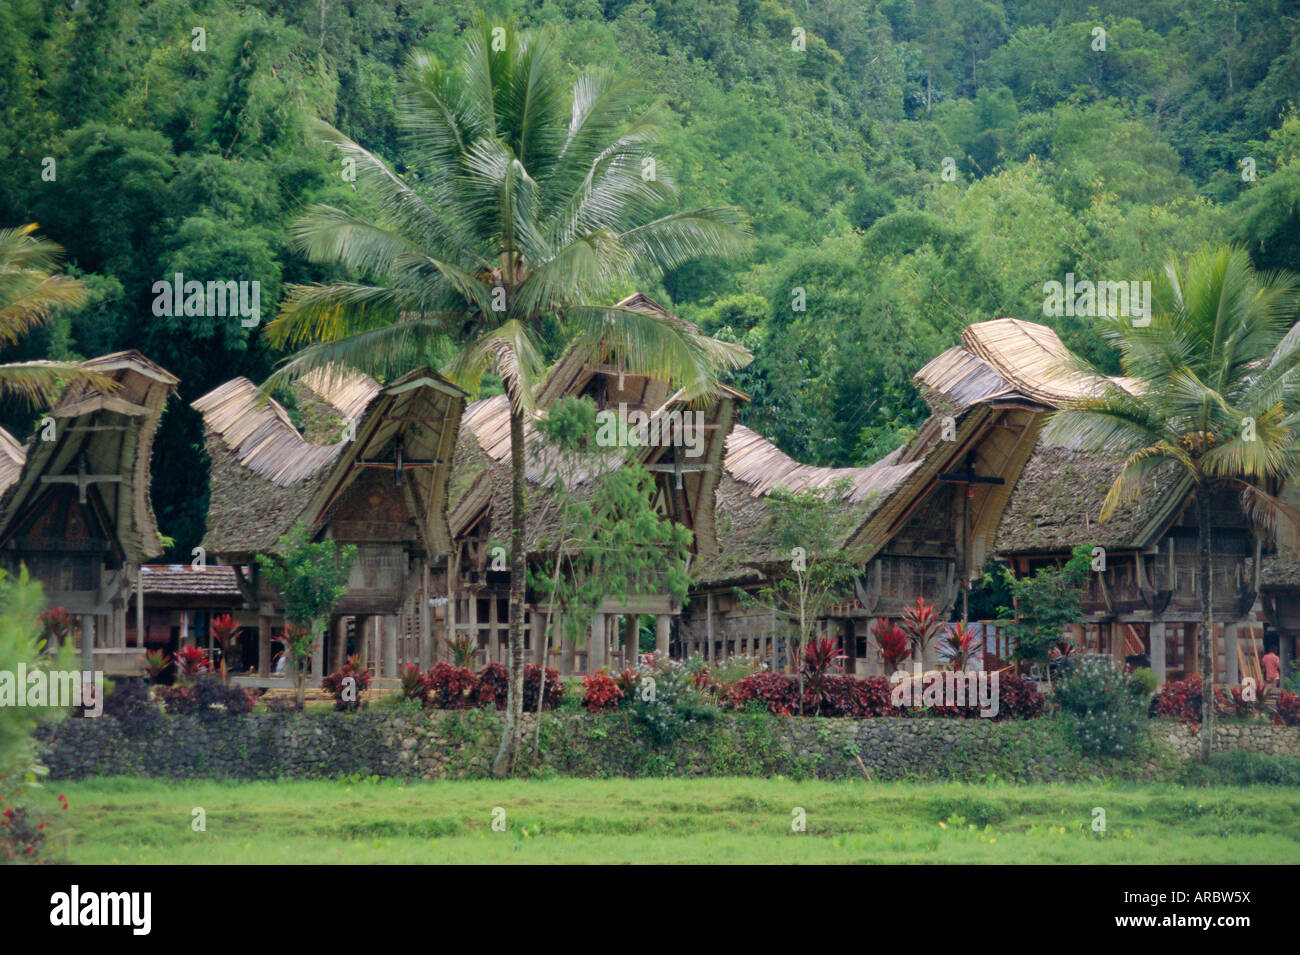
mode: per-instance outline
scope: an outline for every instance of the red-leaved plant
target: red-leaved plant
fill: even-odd
[[[371,686],[373,675],[372,671],[363,666],[360,656],[354,655],[347,658],[343,667],[322,679],[321,687],[335,697],[335,709],[341,711],[353,711],[362,707],[361,693]]]
[[[954,671],[965,671],[973,657],[980,650],[981,645],[974,630],[964,623],[959,622],[949,625],[939,652],[946,658],[947,666]]]
[[[887,619],[879,619],[873,626],[871,631],[885,666],[886,671],[891,673],[897,670],[909,655],[909,645],[907,636],[900,628]]]
[[[200,648],[189,644],[175,653],[173,659],[176,666],[178,679],[183,683],[190,683],[200,674],[208,672],[209,668],[208,658]]]
[[[619,701],[624,695],[612,677],[603,668],[583,677],[584,692],[583,705],[590,712],[606,711],[614,709],[618,706]]]
[[[925,601],[922,597],[918,597],[915,603],[905,608],[900,622],[900,626],[916,654],[923,661],[930,644],[943,628],[943,623],[940,618],[935,605]]]
[[[821,715],[823,682],[829,674],[842,668],[841,661],[846,657],[839,650],[834,641],[827,639],[811,639],[805,649],[803,666],[808,685],[807,689],[815,704],[815,715]]]

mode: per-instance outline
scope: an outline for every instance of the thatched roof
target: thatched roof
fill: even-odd
[[[112,379],[117,387],[109,392],[80,383],[68,386],[48,414],[56,421],[54,441],[41,440],[41,428],[36,429],[23,452],[8,434],[0,439],[0,486],[6,487],[0,501],[0,539],[10,540],[23,520],[60,482],[80,475],[111,475],[115,479],[87,482],[86,494],[96,501],[125,560],[137,563],[163,551],[149,495],[152,444],[165,403],[179,380],[134,349],[88,360],[81,366]]]
[[[695,535],[697,552],[710,553],[717,548],[714,524],[714,497],[721,474],[726,439],[735,419],[735,404],[748,396],[723,384],[712,401],[689,403],[683,391],[670,393],[667,382],[623,371],[608,355],[595,355],[571,346],[552,367],[536,393],[539,414],[563,396],[588,394],[602,408],[646,413],[650,433],[669,433],[666,426],[687,410],[701,411],[708,424],[701,459],[704,469],[691,471],[682,478],[688,523]],[[510,421],[508,397],[501,394],[474,402],[466,408],[454,466],[451,526],[457,538],[485,518],[487,538],[505,542],[509,535],[510,453]],[[525,474],[529,487],[527,548],[534,551],[554,538],[559,525],[555,502],[547,492],[558,477],[555,459],[538,442],[532,421],[525,423]],[[689,328],[695,328],[638,292],[617,304],[621,307],[651,311]],[[672,452],[662,444],[646,444],[637,451],[638,460],[649,467],[666,467]],[[580,471],[567,477],[567,483],[579,494],[591,489],[592,472]],[[615,454],[588,462],[592,468],[619,468],[623,457]]]
[[[1041,439],[1021,474],[1002,517],[996,540],[996,551],[1002,555],[1065,553],[1081,543],[1113,549],[1133,549],[1147,547],[1159,537],[1190,490],[1190,483],[1170,465],[1157,471],[1140,497],[1117,511],[1106,523],[1098,523],[1102,503],[1122,467],[1123,460],[1052,445]]]
[[[694,576],[698,584],[714,585],[758,579],[760,567],[786,558],[772,552],[766,499],[777,486],[795,492],[847,482],[842,501],[846,527],[842,548],[864,563],[886,546],[918,505],[938,487],[944,473],[974,468],[976,474],[1003,478],[1004,484],[972,484],[973,543],[977,560],[992,542],[996,521],[1034,444],[1043,412],[1098,391],[1107,384],[1068,367],[1069,354],[1051,328],[1006,317],[965,328],[961,345],[949,349],[925,365],[913,378],[933,411],[910,441],[873,465],[847,468],[814,467],[796,462],[755,432],[737,426],[728,442],[725,479],[718,493],[721,555],[698,565]],[[1132,387],[1125,379],[1110,379],[1116,385]]]
[[[393,467],[398,446],[411,463],[409,484],[415,497],[412,515],[425,546],[432,553],[444,553],[451,544],[445,522],[448,472],[465,395],[429,368],[411,372],[384,387],[354,373],[308,379],[305,384],[325,400],[334,401],[341,417],[355,424],[355,440],[320,445],[307,440],[293,425],[285,409],[245,378],[227,382],[193,403],[204,417],[208,450],[212,464],[209,512],[204,545],[208,552],[232,562],[248,560],[253,554],[274,551],[280,538],[299,518],[317,530],[329,521],[329,509],[365,468]],[[421,460],[439,464],[415,470]]]
[[[918,386],[943,393],[965,405],[1013,394],[1055,408],[1097,394],[1112,384],[1132,391],[1136,383],[1126,378],[1097,378],[1074,368],[1068,350],[1053,330],[1046,326],[1013,318],[1002,318],[971,325],[963,330],[961,349],[950,349],[925,366],[916,376]]]

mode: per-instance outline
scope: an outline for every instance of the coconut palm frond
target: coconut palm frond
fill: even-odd
[[[450,347],[450,339],[445,322],[437,319],[428,320],[410,319],[400,323],[372,328],[334,340],[317,342],[300,349],[282,363],[262,386],[264,392],[269,393],[286,386],[310,373],[323,371],[337,375],[340,369],[352,369],[369,375],[380,381],[390,380],[417,367],[436,363],[440,355]]]
[[[48,407],[53,405],[70,385],[79,385],[107,394],[113,394],[121,389],[114,379],[104,374],[91,371],[76,363],[49,361],[30,361],[5,364],[0,364],[0,394],[15,397],[31,405]]]
[[[1242,482],[1240,486],[1242,511],[1249,522],[1257,531],[1265,535],[1273,536],[1284,524],[1300,532],[1300,509],[1277,496],[1270,494],[1258,486],[1248,482]]]
[[[476,394],[486,373],[492,370],[503,380],[512,403],[519,411],[532,412],[535,407],[534,392],[544,365],[540,351],[526,323],[512,319],[487,331],[467,347],[461,349],[442,372],[447,378],[470,394]]]
[[[1194,473],[1194,464],[1182,449],[1171,445],[1160,443],[1141,449],[1128,457],[1104,498],[1098,521],[1105,522],[1121,507],[1140,498],[1150,477],[1160,468],[1173,461],[1190,473]]]

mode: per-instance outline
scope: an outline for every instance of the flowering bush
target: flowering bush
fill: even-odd
[[[1126,755],[1132,752],[1145,732],[1144,688],[1111,659],[1094,655],[1071,660],[1062,671],[1062,677],[1055,687],[1055,696],[1063,712],[1071,718],[1075,739],[1085,754],[1104,756]]]
[[[322,679],[321,687],[335,697],[335,711],[354,711],[362,707],[362,692],[370,687],[373,679],[373,672],[362,665],[361,658],[356,655],[347,658],[343,667]]]
[[[17,803],[17,799],[21,792],[22,784],[12,783],[0,791],[0,863],[39,864],[50,829],[51,819],[37,814],[32,810]],[[67,797],[61,793],[57,798],[62,810],[66,811],[68,807]]]
[[[608,711],[616,708],[624,695],[612,677],[603,668],[583,677],[583,706],[590,712]]]

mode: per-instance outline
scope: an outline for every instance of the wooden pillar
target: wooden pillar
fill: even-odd
[[[142,565],[137,565],[136,608],[136,647],[141,648],[145,647],[144,630],[145,626],[144,607],[143,570]]]
[[[1240,680],[1237,652],[1238,646],[1238,625],[1234,623],[1225,623],[1222,628],[1223,632],[1224,659],[1225,667],[1224,672],[1225,682],[1231,686],[1239,686]]]
[[[625,615],[624,628],[624,665],[630,668],[636,666],[639,648],[639,634],[640,614],[629,613]]]
[[[490,595],[489,608],[489,635],[488,646],[489,662],[506,663],[505,654],[503,650],[498,615],[498,602],[495,592]]]
[[[597,613],[593,615],[590,632],[587,660],[587,673],[593,673],[598,669],[606,665],[606,647],[607,643],[606,622],[606,615],[602,613]]]
[[[665,658],[669,657],[670,647],[671,625],[671,614],[656,614],[656,654]]]
[[[343,667],[347,658],[347,647],[348,617],[340,615],[334,618],[333,635],[333,644],[330,665],[336,671]]]
[[[1162,621],[1156,621],[1149,626],[1150,656],[1151,668],[1157,680],[1157,687],[1163,686],[1166,681],[1166,624]]]
[[[706,600],[706,630],[707,648],[705,656],[707,662],[711,664],[715,661],[714,631],[716,610],[716,596],[712,593],[708,593]]]
[[[478,593],[472,590],[468,599],[468,613],[469,633],[473,650],[477,654],[480,638],[478,622]],[[484,660],[484,664],[490,661],[491,646],[490,642],[485,655],[489,658]]]
[[[418,663],[421,670],[428,670],[432,665],[435,653],[432,623],[432,608],[430,604],[430,593],[429,582],[430,572],[426,561],[422,566],[421,577],[421,586],[419,595],[420,611],[420,647]]]
[[[258,676],[267,677],[271,674],[271,640],[272,618],[269,614],[259,613],[259,627]],[[183,643],[186,626],[183,618],[182,629],[182,641]]]
[[[309,686],[315,683],[319,683],[324,674],[325,660],[325,646],[328,636],[329,624],[326,620],[326,632],[320,640],[316,641],[310,664],[310,679],[304,684]]]
[[[397,651],[398,619],[396,614],[385,614],[378,618],[380,634],[380,656],[382,669],[381,676],[387,678],[395,678],[397,674]]]
[[[83,670],[90,671],[94,669],[94,663],[93,652],[95,640],[95,628],[94,615],[81,615],[81,657]]]

